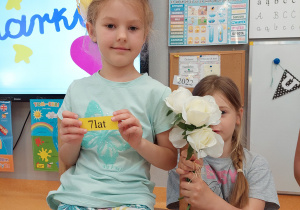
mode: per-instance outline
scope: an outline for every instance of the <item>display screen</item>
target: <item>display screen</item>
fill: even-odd
[[[62,98],[66,92],[68,87],[73,80],[82,78],[90,75],[99,70],[102,66],[100,53],[96,44],[92,43],[88,37],[84,22],[77,9],[75,0],[62,0],[25,1],[5,0],[0,2],[0,100],[27,101],[31,98]],[[140,55],[135,60],[134,64],[136,69],[141,73],[140,62]]]

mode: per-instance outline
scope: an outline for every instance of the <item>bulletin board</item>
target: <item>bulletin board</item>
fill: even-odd
[[[244,105],[244,96],[245,74],[245,51],[241,50],[239,51],[222,51],[200,52],[188,52],[174,53],[170,53],[170,63],[169,80],[169,84],[172,91],[176,90],[179,86],[174,84],[174,76],[177,76],[179,73],[179,61],[181,57],[190,56],[197,56],[195,57],[205,56],[209,55],[219,57],[220,69],[220,75],[228,77],[232,79],[236,84],[241,94],[242,102]],[[186,87],[191,91],[194,89]]]
[[[300,37],[300,1],[292,0],[283,0],[279,1],[277,0],[273,1],[265,0],[251,0],[250,3],[249,31],[249,39],[260,38],[279,38]]]
[[[250,42],[249,52],[248,113],[247,134],[250,144],[250,151],[263,155],[267,159],[274,178],[276,188],[279,193],[296,194],[300,194],[300,189],[294,177],[293,167],[295,151],[297,142],[300,125],[300,114],[299,110],[300,104],[300,70],[299,65],[300,41],[273,41],[269,42],[265,41]],[[277,57],[280,61],[277,65],[273,62]]]

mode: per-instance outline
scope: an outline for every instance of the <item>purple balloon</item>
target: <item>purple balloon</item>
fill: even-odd
[[[74,41],[71,46],[70,52],[72,60],[82,69],[91,75],[96,72],[102,68],[101,55],[99,50],[97,44],[92,42],[89,36],[82,36],[74,40]]]

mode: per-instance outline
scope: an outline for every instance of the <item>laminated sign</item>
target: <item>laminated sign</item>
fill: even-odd
[[[63,101],[62,99],[30,99],[31,117],[31,135],[33,151],[33,156],[34,170],[43,171],[58,171],[59,166],[58,163],[58,140],[57,117],[57,113]]]
[[[0,172],[13,172],[14,170],[13,157],[13,138],[12,134],[11,107],[11,102],[9,101],[0,101]]]

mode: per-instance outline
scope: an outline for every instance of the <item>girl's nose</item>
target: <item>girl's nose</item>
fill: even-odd
[[[127,30],[122,28],[119,28],[117,35],[117,40],[120,41],[125,42],[127,39]]]

